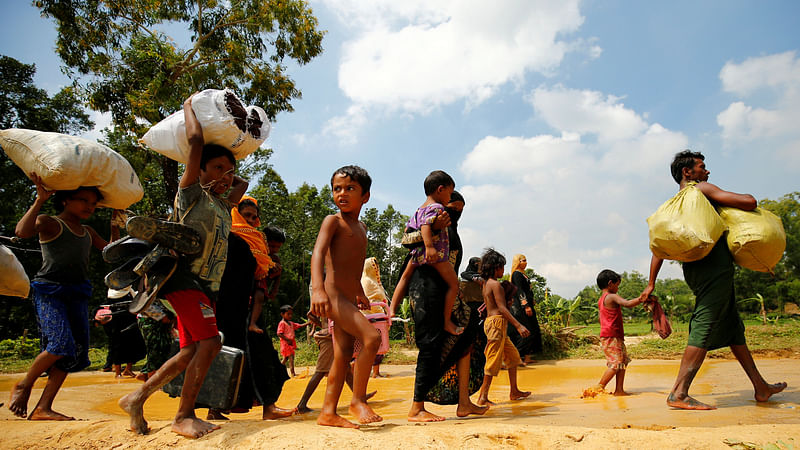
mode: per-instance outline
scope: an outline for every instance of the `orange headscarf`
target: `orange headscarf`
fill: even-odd
[[[275,265],[269,256],[266,241],[263,233],[249,224],[239,212],[237,207],[233,207],[231,211],[232,221],[232,231],[247,242],[257,263],[255,275],[255,280],[261,280],[266,278],[268,270]],[[241,200],[249,200],[257,205],[256,199],[250,196],[244,195]],[[260,227],[260,218],[256,224]]]

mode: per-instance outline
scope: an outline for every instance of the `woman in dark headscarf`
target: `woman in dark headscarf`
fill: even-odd
[[[450,241],[450,263],[454,266],[454,270],[458,273],[463,256],[463,247],[457,231],[458,222],[461,216],[465,203],[464,197],[458,191],[453,191],[449,202],[445,207],[451,222],[448,228],[448,232]]]
[[[525,363],[535,362],[530,355],[542,352],[542,342],[540,329],[534,306],[534,299],[530,285],[530,281],[525,273],[527,262],[525,255],[517,254],[512,258],[511,282],[517,289],[510,310],[511,314],[530,331],[530,336],[523,338],[514,327],[508,327],[508,335],[519,352]]]

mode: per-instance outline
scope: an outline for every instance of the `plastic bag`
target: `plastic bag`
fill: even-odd
[[[782,257],[786,246],[786,235],[780,218],[769,211],[758,207],[752,211],[744,211],[736,208],[726,207],[719,207],[718,211],[724,223],[728,227],[727,243],[735,262],[742,267],[757,271],[771,273],[774,267]]]
[[[13,253],[6,246],[0,245],[0,295],[20,297],[27,298],[29,293],[30,285],[29,279],[22,265]]]
[[[192,108],[202,128],[205,142],[220,145],[231,150],[236,159],[241,159],[254,152],[268,137],[270,130],[270,123],[264,110],[257,106],[245,107],[236,95],[230,90],[207,89],[192,96]],[[186,136],[184,110],[179,110],[151,127],[139,142],[169,158],[184,164],[188,161],[189,145]]]
[[[97,205],[117,209],[125,209],[143,197],[143,189],[137,176],[129,162],[116,152],[104,145],[81,138],[58,133],[19,129],[0,130],[0,145],[9,157],[28,177],[32,171],[40,176],[46,188],[53,190],[73,190],[83,186],[97,186],[104,198]]]
[[[659,207],[656,212],[647,219],[649,227],[649,243],[652,253],[660,258],[687,262],[699,260],[708,255],[717,241],[725,230],[725,226],[714,208],[702,192],[692,183]]]

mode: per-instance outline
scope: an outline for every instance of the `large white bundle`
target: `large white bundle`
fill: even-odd
[[[16,257],[7,247],[0,245],[0,295],[23,297],[27,297],[30,289],[30,282],[26,274],[22,265]]]
[[[220,145],[231,150],[236,159],[241,159],[257,150],[269,135],[270,125],[265,111],[257,106],[244,106],[231,90],[207,89],[192,96],[192,108],[202,128],[205,142]],[[189,145],[186,135],[184,111],[180,110],[151,127],[139,142],[169,158],[184,164],[188,161]]]
[[[28,177],[32,171],[40,176],[46,188],[53,190],[73,190],[83,186],[96,186],[105,198],[97,205],[117,209],[125,209],[143,197],[143,189],[137,176],[129,162],[116,152],[104,145],[81,138],[58,133],[19,129],[0,130],[0,146],[14,163],[22,169]]]

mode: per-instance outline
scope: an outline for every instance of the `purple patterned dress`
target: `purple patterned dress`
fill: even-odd
[[[435,260],[431,262],[426,261],[426,253],[424,245],[412,249],[410,262],[413,266],[417,266],[427,264],[434,264],[448,261],[449,255],[449,239],[448,230],[445,228],[438,232],[433,234],[433,244],[437,252],[437,256]],[[445,212],[445,208],[440,203],[433,203],[426,206],[420,207],[409,220],[406,226],[419,231],[423,225],[432,225],[438,215]]]

